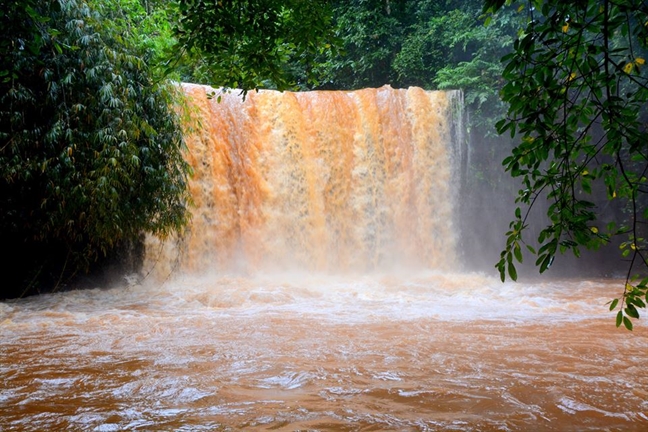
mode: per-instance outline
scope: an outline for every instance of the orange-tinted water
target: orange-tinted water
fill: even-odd
[[[192,272],[236,270],[249,273],[300,269],[325,272],[358,271],[401,267],[447,269],[455,267],[455,225],[452,208],[457,189],[453,171],[452,117],[460,92],[426,92],[419,88],[395,89],[388,87],[347,92],[313,92],[297,93],[269,91],[251,92],[244,101],[237,92],[220,95],[222,100],[206,98],[211,87],[186,84],[185,89],[197,123],[187,134],[188,160],[195,171],[189,187],[194,201],[192,226],[181,248],[156,254],[158,247],[150,244],[149,265],[156,265],[155,273],[169,274],[169,265],[181,251],[179,269]]]
[[[504,284],[484,276],[431,273],[414,277],[383,276],[346,278],[308,276],[255,279],[231,278],[183,278],[163,284],[62,293],[0,304],[0,430],[309,430],[332,431],[380,430],[421,431],[430,430],[517,431],[648,430],[648,332],[642,324],[632,333],[614,327],[613,317],[603,305],[621,285],[617,282],[560,282],[549,284]]]

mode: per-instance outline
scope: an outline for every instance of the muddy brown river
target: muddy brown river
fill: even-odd
[[[552,283],[504,284],[485,276],[429,273],[415,276],[363,276],[338,278],[298,275],[265,278],[187,277],[171,281],[111,289],[69,292],[0,303],[0,430],[126,430],[433,431],[437,430],[480,431],[648,431],[648,331],[640,320],[633,333],[615,328],[613,317],[604,305],[622,285],[617,281],[564,281]]]

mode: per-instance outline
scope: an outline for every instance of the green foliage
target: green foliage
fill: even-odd
[[[392,67],[394,59],[400,49],[408,25],[407,2],[393,2],[381,0],[334,1],[333,12],[335,31],[341,47],[342,55],[331,51],[327,57],[318,59],[320,63],[317,69],[324,87],[351,89],[367,87],[376,87],[395,82],[396,74]]]
[[[498,131],[521,139],[503,164],[513,177],[521,178],[523,185],[516,200],[525,210],[518,208],[507,235],[507,244],[497,265],[503,280],[507,272],[512,279],[516,278],[515,263],[522,261],[521,250],[529,212],[537,201],[545,198],[550,201],[547,212],[549,224],[538,234],[538,249],[528,248],[537,257],[536,263],[542,273],[548,269],[557,254],[570,250],[579,257],[581,248],[596,249],[618,235],[627,237],[621,246],[623,256],[628,259],[627,281],[623,297],[612,302],[612,309],[620,307],[616,323],[632,330],[631,318],[639,318],[637,309],[644,308],[647,299],[646,278],[635,284],[633,274],[645,274],[647,269],[645,231],[648,215],[647,191],[648,151],[645,140],[647,120],[648,78],[645,66],[648,44],[648,4],[639,0],[569,1],[546,0],[523,3],[514,8],[527,17],[528,24],[514,44],[514,51],[505,57],[503,100],[509,104],[508,117],[497,123]],[[604,190],[608,199],[619,203],[626,211],[626,217],[604,227],[597,207],[591,198],[592,190]],[[488,0],[485,9],[496,12],[505,2]]]
[[[156,82],[164,79],[169,76],[176,77],[165,65],[172,63],[171,59],[176,60],[178,55],[174,51],[178,43],[173,35],[173,22],[175,18],[175,10],[164,2],[147,0],[148,1],[136,0],[113,0],[108,2],[96,2],[95,9],[100,11],[105,16],[107,10],[112,21],[111,26],[114,31],[128,36],[129,43],[136,47],[142,53],[146,53],[146,60]]]
[[[50,283],[55,285],[126,245],[136,243],[144,231],[164,235],[183,226],[187,219],[185,183],[188,166],[182,158],[183,144],[177,116],[173,108],[176,88],[154,81],[146,42],[139,38],[138,21],[125,14],[135,4],[131,1],[102,1],[63,0],[56,2],[4,2],[0,74],[0,237],[4,248],[13,255],[3,262],[4,295],[29,292]]]
[[[180,46],[185,54],[196,60],[196,75],[214,85],[247,90],[268,87],[273,87],[281,90],[293,88],[297,85],[289,64],[307,65],[304,71],[306,79],[312,80],[316,77],[307,66],[314,63],[315,57],[332,48],[333,37],[330,12],[327,0],[232,0],[228,1],[214,0],[181,0],[177,2],[178,20],[175,31]]]
[[[477,6],[468,10],[453,12],[431,20],[432,26],[429,33],[442,36],[439,43],[454,51],[449,62],[447,56],[441,60],[442,67],[435,72],[434,83],[438,89],[450,89],[457,88],[464,89],[466,104],[472,108],[473,115],[478,123],[491,125],[497,115],[504,112],[498,93],[503,84],[502,79],[503,67],[499,59],[511,50],[519,18],[509,11],[503,11],[498,14],[497,20],[488,25],[483,25],[483,18]]]

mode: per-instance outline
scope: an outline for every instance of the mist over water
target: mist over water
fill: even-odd
[[[356,92],[250,93],[245,102],[235,94],[224,95],[221,104],[204,97],[207,87],[186,86],[199,120],[188,140],[188,157],[196,172],[190,186],[194,200],[192,227],[185,238],[162,243],[150,238],[145,281],[125,280],[118,288],[74,291],[0,303],[0,430],[320,430],[332,431],[387,430],[410,431],[443,430],[505,431],[520,430],[646,430],[648,426],[648,379],[643,372],[648,358],[648,332],[640,320],[632,334],[614,327],[613,316],[604,305],[623,288],[619,280],[546,280],[504,284],[490,274],[473,273],[462,267],[457,217],[456,128],[453,123],[460,94],[384,88]]]

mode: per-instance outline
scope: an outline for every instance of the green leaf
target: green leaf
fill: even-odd
[[[622,311],[619,311],[616,316],[616,325],[617,329],[622,323],[623,317],[624,319]]]
[[[540,273],[542,273],[546,271],[551,265],[553,263],[553,259],[554,259],[553,255],[546,254],[544,257],[540,266]]]
[[[612,301],[609,308],[610,311],[614,310],[617,306],[619,302],[619,299],[617,298]]]
[[[509,275],[513,281],[517,281],[517,272],[515,266],[512,261],[509,261],[508,266],[508,271]]]
[[[632,331],[633,329],[633,325],[630,319],[629,318],[624,316],[623,319],[623,323],[627,330]]]
[[[639,319],[639,314],[634,305],[633,304],[629,304],[625,309],[625,314],[633,318]]]
[[[519,263],[522,263],[523,262],[523,258],[522,254],[521,249],[518,243],[515,243],[513,251],[516,259]]]
[[[501,282],[505,282],[506,278],[505,272],[504,268],[500,268],[502,269],[499,269],[499,273]]]

